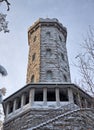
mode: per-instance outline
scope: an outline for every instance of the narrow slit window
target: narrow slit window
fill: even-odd
[[[34,75],[32,75],[31,80],[32,83],[34,83]]]
[[[62,52],[61,55],[62,60],[65,60],[64,54]]]
[[[47,71],[47,80],[52,80],[52,71],[48,70],[50,71]]]
[[[62,43],[62,39],[60,35],[59,34],[59,39]]]
[[[32,56],[32,61],[34,61],[36,56],[35,52]]]
[[[34,36],[33,42],[35,42],[37,38],[38,37]]]
[[[46,51],[46,56],[49,57],[51,56],[51,49],[47,48]]]
[[[65,74],[62,76],[64,77],[64,81],[67,82],[67,78]]]
[[[50,37],[51,35],[50,31],[46,32],[46,35]]]

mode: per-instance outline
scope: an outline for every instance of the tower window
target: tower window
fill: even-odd
[[[34,101],[43,101],[43,91],[40,90],[40,91],[36,89],[35,88],[35,92]]]
[[[46,32],[46,35],[50,37],[51,35],[50,31]]]
[[[77,94],[75,93],[73,93],[74,102],[77,106],[78,105],[77,96]]]
[[[32,83],[34,83],[34,75],[32,75],[31,80]]]
[[[25,105],[29,103],[29,92],[25,93],[24,105]]]
[[[9,105],[9,113],[13,112],[13,102],[10,102]]]
[[[65,60],[64,54],[62,52],[61,55],[62,60]]]
[[[34,42],[35,42],[37,37],[35,35],[33,41]]]
[[[60,89],[59,94],[60,92],[60,101],[68,101],[68,94],[67,90]]]
[[[18,97],[17,100],[16,105],[16,109],[22,108],[21,107],[21,97]]]
[[[59,34],[59,39],[62,43],[62,39],[60,35]]]
[[[35,59],[36,54],[35,52],[32,56],[32,61],[36,60]]]
[[[56,101],[55,92],[54,88],[52,91],[52,89],[48,89],[47,94],[47,101]]]
[[[47,73],[47,80],[52,80],[52,71],[48,70]]]
[[[65,74],[62,76],[64,77],[64,81],[67,82],[67,78]]]
[[[49,49],[46,49],[46,56],[49,57],[51,56],[51,49],[47,48]]]

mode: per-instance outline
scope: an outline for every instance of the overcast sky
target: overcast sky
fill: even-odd
[[[7,13],[7,20],[9,21],[9,25],[10,33],[3,34],[5,33],[1,32],[0,33],[0,64],[4,66],[7,70],[8,72],[8,76],[4,78],[0,75],[0,88],[5,87],[7,88],[7,92],[6,96],[8,96],[22,87],[26,84],[26,74],[27,70],[28,54],[28,40],[27,33],[28,29],[34,22],[40,18],[56,18],[66,27],[67,27],[68,34],[67,39],[67,48],[70,65],[72,83],[75,79],[78,80],[79,78],[79,74],[76,68],[71,64],[76,61],[75,56],[80,52],[80,48],[79,47],[83,40],[83,38],[86,34],[87,30],[88,32],[89,25],[94,26],[94,0],[10,0],[11,5],[10,10],[9,12],[6,11],[7,7],[5,3],[0,4],[0,12],[5,13]]]

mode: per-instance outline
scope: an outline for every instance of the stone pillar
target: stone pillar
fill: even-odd
[[[69,102],[74,103],[73,93],[72,88],[68,88],[68,98]]]
[[[33,88],[32,87],[29,93],[29,104],[32,105],[33,105],[34,101],[35,89]]]
[[[59,92],[59,88],[56,88],[55,90],[56,98],[56,102],[57,106],[60,106],[60,97]]]
[[[6,118],[8,116],[9,112],[9,103],[7,103],[6,110]]]
[[[24,106],[25,94],[22,94],[21,99],[21,108]]]
[[[15,112],[16,108],[16,98],[13,103],[13,114]]]
[[[43,104],[46,105],[47,105],[47,88],[43,88]]]

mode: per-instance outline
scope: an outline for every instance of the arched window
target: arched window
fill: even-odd
[[[34,83],[34,75],[32,75],[31,80],[32,83]]]
[[[46,50],[46,56],[49,57],[51,56],[51,50],[52,49],[48,48]]]
[[[62,39],[60,35],[59,34],[59,39],[62,43]]]
[[[35,36],[34,35],[33,42],[35,42],[37,37]]]
[[[67,78],[65,74],[62,76],[64,77],[64,81],[67,82]]]
[[[65,60],[64,54],[62,52],[61,55],[62,60]]]
[[[51,32],[49,31],[45,33],[47,34],[46,35],[49,37],[51,36]]]
[[[34,61],[36,56],[36,54],[35,52],[32,56],[32,61]]]
[[[47,72],[47,80],[52,80],[52,72],[53,71],[49,70]]]

